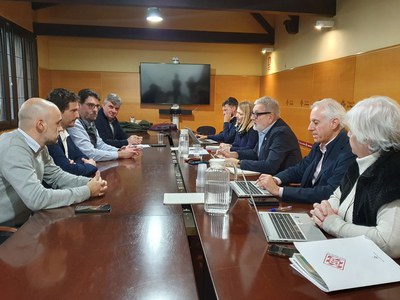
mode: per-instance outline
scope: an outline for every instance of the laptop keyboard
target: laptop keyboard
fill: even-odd
[[[305,236],[303,234],[300,229],[292,218],[289,213],[271,213],[269,214],[277,232],[279,237],[282,239],[299,240],[306,240]]]
[[[236,181],[237,185],[247,194],[255,195],[259,195],[262,194],[258,188],[251,183],[249,181],[248,185],[250,189],[250,194],[249,192],[249,188],[248,190],[247,185],[245,181]]]

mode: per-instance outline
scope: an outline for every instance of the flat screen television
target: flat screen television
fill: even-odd
[[[210,104],[210,64],[176,64],[154,63],[140,63],[140,91],[142,104],[175,104],[184,105]]]

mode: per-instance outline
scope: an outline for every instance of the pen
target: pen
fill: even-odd
[[[267,211],[271,212],[286,211],[290,211],[292,208],[292,206],[284,206],[286,207],[282,207],[272,208]]]

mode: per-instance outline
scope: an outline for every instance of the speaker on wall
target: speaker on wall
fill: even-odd
[[[284,21],[283,23],[287,32],[287,33],[292,34],[297,34],[299,30],[299,16],[293,15],[289,15],[289,19]]]

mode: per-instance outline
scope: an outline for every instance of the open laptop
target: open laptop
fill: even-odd
[[[238,198],[246,198],[250,197],[250,193],[251,191],[252,196],[255,197],[274,197],[266,190],[260,189],[255,183],[255,181],[247,181],[247,183],[245,181],[232,181],[231,180],[230,185],[232,189],[236,194]],[[249,189],[250,187],[250,192],[246,185],[248,184]]]
[[[250,193],[250,197],[266,238],[267,242],[290,243],[297,241],[309,241],[322,240],[327,239],[320,229],[316,226],[307,213],[297,213],[279,212],[259,211],[257,207],[257,201],[255,201],[252,193]],[[244,183],[250,186],[250,182],[245,180]]]
[[[191,138],[193,142],[193,144],[209,145],[210,144],[218,144],[218,142],[211,139],[198,139],[194,133],[191,129],[186,127],[185,129],[187,129]]]
[[[326,239],[325,235],[322,232],[314,223],[307,213],[298,213],[278,212],[258,211],[255,204],[256,211],[262,226],[266,238],[268,242],[289,243],[297,241],[313,241]]]

